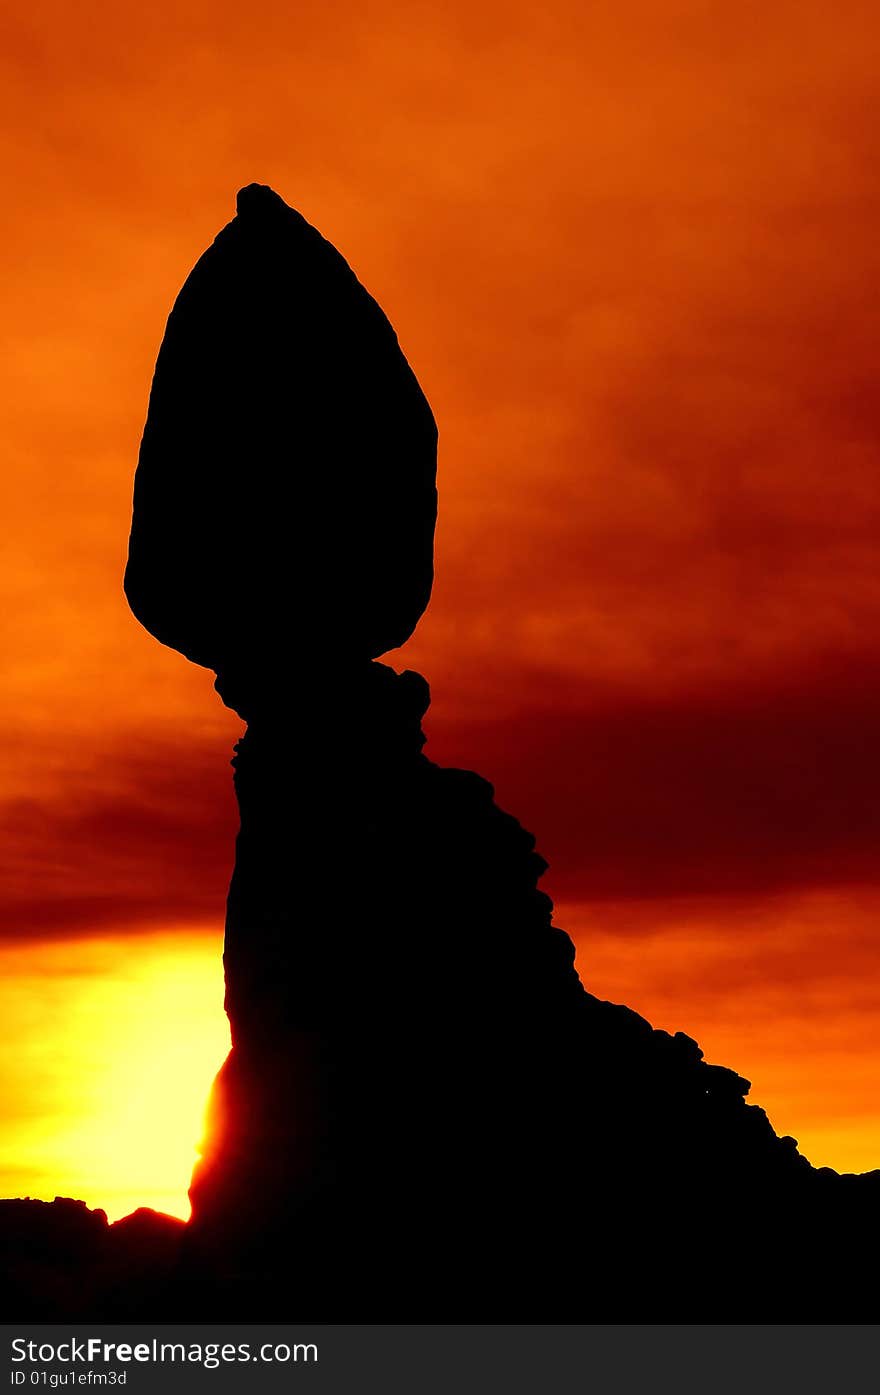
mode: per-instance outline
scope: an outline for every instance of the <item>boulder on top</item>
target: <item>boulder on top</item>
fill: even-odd
[[[408,639],[429,600],[432,582],[437,431],[431,410],[383,312],[332,245],[267,186],[250,185],[238,194],[238,212],[196,264],[176,300],[159,353],[138,464],[125,591],[134,613],[158,639],[218,673],[220,693],[241,711],[259,687],[270,687],[294,650],[336,665],[374,658]]]

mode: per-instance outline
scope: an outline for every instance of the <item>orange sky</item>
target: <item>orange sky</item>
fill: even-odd
[[[433,405],[441,430],[438,579],[430,612],[399,662],[420,668],[433,684],[429,754],[481,769],[552,860],[546,883],[576,941],[587,986],[698,1036],[707,1053],[753,1079],[753,1096],[816,1162],[863,1169],[880,1162],[880,1118],[873,1092],[880,1038],[874,964],[880,675],[876,367],[879,348],[875,8],[865,3],[722,6],[717,0],[511,5],[158,3],[145,9],[40,3],[7,18],[1,55],[4,307],[2,638],[4,963],[21,1052],[5,1109],[19,1161],[0,1166],[0,1193],[65,1188],[47,1162],[83,1081],[109,1029],[100,984],[115,976],[134,1005],[167,977],[169,934],[181,944],[179,979],[208,984],[231,860],[235,819],[227,759],[241,724],[218,704],[208,675],[152,642],[127,612],[121,591],[134,464],[163,319],[190,266],[233,211],[237,187],[268,181],[337,244],[389,315]],[[178,1137],[154,1181],[120,1178],[118,1195],[183,1196]],[[222,1045],[223,1022],[186,1023],[191,1078]],[[85,1180],[107,1121],[96,1119],[79,1147]],[[124,1012],[114,1040],[134,1060],[140,1038]],[[31,1067],[37,1047],[53,1079]]]

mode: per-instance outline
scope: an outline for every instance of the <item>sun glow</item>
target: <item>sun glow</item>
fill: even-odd
[[[0,1196],[69,1196],[105,1210],[111,1221],[143,1205],[184,1218],[189,1216],[187,1193],[209,1089],[230,1043],[224,1012],[220,935],[190,931],[21,945],[0,950],[0,1012],[15,1050],[6,1052],[0,1065],[0,1094],[5,1127],[0,1146]]]

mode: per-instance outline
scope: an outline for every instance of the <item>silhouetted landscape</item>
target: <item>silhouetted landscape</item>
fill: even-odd
[[[335,249],[267,187],[242,189],[237,214],[197,264],[177,298],[159,354],[137,472],[125,592],[136,616],[161,641],[215,672],[219,696],[248,723],[232,764],[241,820],[227,913],[224,960],[232,1049],[213,1086],[205,1148],[192,1180],[189,1224],[143,1209],[109,1227],[104,1214],[71,1200],[0,1202],[0,1229],[9,1317],[365,1321],[853,1321],[874,1318],[860,1260],[875,1244],[880,1171],[858,1176],[814,1168],[748,1099],[749,1082],[727,1067],[708,1064],[690,1036],[657,1030],[635,1012],[592,996],[574,969],[574,947],[539,885],[546,868],[533,836],[496,804],[492,785],[478,773],[435,765],[424,752],[429,686],[419,674],[377,662],[409,638],[428,603],[432,584],[437,434],[432,412],[385,316]]]

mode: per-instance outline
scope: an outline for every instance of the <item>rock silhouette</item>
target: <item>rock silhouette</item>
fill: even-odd
[[[286,683],[284,667],[298,653],[324,665],[375,657],[407,640],[431,596],[437,431],[430,408],[384,314],[336,250],[269,188],[252,184],[238,193],[238,213],[199,260],[176,299],[159,353],[139,458],[125,590],[134,613],[157,638],[217,672],[223,698],[244,713],[241,682],[262,694]]]
[[[590,996],[574,969],[574,949],[538,884],[546,867],[532,836],[495,803],[492,785],[475,773],[439,767],[425,755],[426,680],[375,661],[413,631],[431,587],[436,435],[430,410],[386,320],[335,251],[269,190],[253,186],[239,194],[239,213],[198,264],[178,298],[159,357],[138,470],[126,591],[137,616],[161,640],[217,672],[220,695],[249,722],[233,761],[241,823],[229,896],[224,960],[232,1049],[215,1083],[203,1154],[192,1181],[193,1220],[149,1292],[141,1285],[129,1309],[146,1318],[468,1321],[858,1320],[874,1313],[855,1257],[875,1243],[880,1173],[848,1178],[809,1165],[790,1138],[778,1138],[736,1072],[707,1064],[690,1037],[655,1030],[634,1012]]]
[[[0,1307],[10,1318],[60,1322],[86,1318],[120,1320],[147,1312],[177,1263],[184,1227],[183,1222],[145,1207],[109,1226],[104,1210],[91,1210],[81,1201],[57,1197],[53,1202],[25,1199],[0,1201]]]
[[[242,817],[227,920],[226,978],[233,1047],[215,1088],[213,1126],[193,1182],[186,1269],[190,1303],[207,1301],[204,1311],[323,1320],[507,1321],[828,1319],[866,1313],[866,1295],[850,1264],[854,1227],[874,1225],[880,1174],[851,1179],[809,1166],[792,1139],[776,1137],[763,1111],[745,1102],[750,1084],[731,1070],[706,1064],[693,1039],[654,1030],[637,1014],[587,994],[573,968],[574,945],[551,921],[552,905],[537,887],[545,866],[529,833],[496,805],[491,785],[474,773],[436,766],[424,755],[420,723],[429,695],[420,677],[372,663],[340,690],[324,690],[319,674],[292,717],[251,725],[237,750],[235,776]]]

